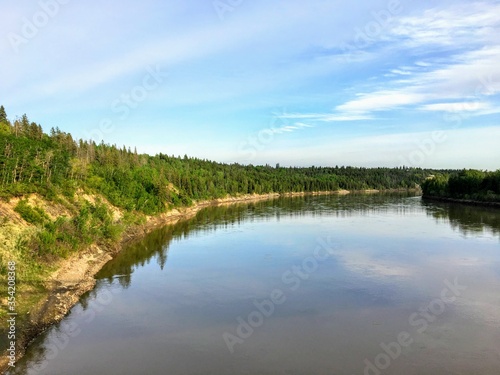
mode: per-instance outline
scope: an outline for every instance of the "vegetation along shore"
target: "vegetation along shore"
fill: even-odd
[[[500,207],[500,170],[495,172],[487,172],[475,170],[463,170],[456,173],[451,174],[439,174],[429,176],[422,184],[423,197],[426,199],[431,199],[449,202],[495,207]]]

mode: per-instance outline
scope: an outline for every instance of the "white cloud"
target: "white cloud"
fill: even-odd
[[[411,75],[412,73],[408,71],[398,69],[395,69],[391,70],[391,73],[401,75]]]
[[[301,127],[306,127],[311,128],[315,126],[307,124],[301,122],[297,122],[295,123],[298,127],[303,128]]]
[[[271,128],[272,133],[280,134],[284,132],[291,132],[305,128],[310,128],[314,127],[314,126],[298,122],[297,122],[293,125],[286,125],[281,127],[275,128]]]
[[[371,112],[417,106],[424,111],[439,110],[446,110],[452,105],[432,103],[439,100],[446,103],[457,102],[467,103],[471,102],[478,103],[477,111],[489,109],[481,103],[481,97],[494,95],[500,92],[500,65],[498,61],[500,54],[500,41],[497,37],[500,33],[500,4],[480,3],[454,5],[443,9],[437,8],[425,10],[423,13],[408,17],[395,18],[395,24],[387,33],[393,50],[408,49],[414,51],[419,47],[429,47],[435,45],[454,45],[455,51],[444,60],[434,63],[430,57],[427,61],[417,60],[413,66],[394,67],[385,77],[390,78],[382,84],[374,84],[372,91],[358,92],[355,98],[338,105],[335,109],[343,114],[367,114]],[[461,110],[465,110],[472,107],[464,105]],[[403,81],[396,76],[406,76]]]
[[[428,104],[419,108],[425,111],[433,111],[456,112],[474,112],[482,110],[487,110],[491,108],[489,103],[483,102],[476,102],[473,101],[469,102],[460,102],[442,103]]]
[[[359,114],[346,114],[324,113],[293,113],[291,114],[284,114],[276,115],[277,118],[288,119],[307,119],[312,121],[329,122],[337,122],[352,121],[369,120],[373,118],[369,115]]]
[[[358,94],[359,99],[354,99],[336,107],[338,111],[344,112],[363,113],[367,112],[393,109],[401,106],[419,103],[426,99],[427,95],[409,92],[412,90],[387,90],[383,90],[367,94]]]
[[[320,119],[320,121],[329,122],[355,121],[368,120],[374,119],[372,118],[374,117],[368,115],[360,114],[350,114],[346,113],[348,114],[334,114],[326,115]]]
[[[495,77],[500,77],[500,64],[498,64],[498,56],[500,56],[500,45],[478,49],[458,56],[452,56],[448,65],[438,67],[431,71],[415,72],[412,77],[403,81],[391,81],[384,83],[388,88],[381,90],[376,90],[370,93],[358,93],[356,98],[337,106],[336,110],[345,113],[357,114],[398,108],[419,105],[422,110],[434,110],[440,107],[428,102],[439,100],[460,100],[464,103],[479,103],[481,98],[494,95],[500,92],[500,80]],[[463,108],[471,108],[470,105]]]
[[[396,26],[391,31],[391,35],[399,37],[404,37],[406,43],[409,43],[412,47],[436,45],[453,46],[463,46],[469,44],[490,43],[496,40],[494,29],[500,27],[500,20],[498,16],[500,13],[500,4],[493,4],[490,2],[469,2],[462,4],[455,4],[445,9],[439,8],[427,9],[421,14],[413,16],[399,18]]]

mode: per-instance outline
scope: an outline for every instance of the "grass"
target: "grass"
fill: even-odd
[[[3,321],[0,325],[0,330],[4,330],[7,313],[7,305],[5,300],[7,295],[7,266],[8,262],[16,262],[16,311],[19,317],[18,321],[22,326],[22,321],[28,318],[28,311],[45,296],[46,289],[43,285],[43,279],[54,270],[54,267],[39,261],[35,257],[31,255],[28,247],[30,242],[38,234],[38,228],[31,226],[24,226],[17,225],[3,217],[0,221],[0,293],[2,301],[2,305],[0,309],[0,319]]]
[[[14,221],[8,211],[13,207],[6,208],[7,216],[0,218],[0,298],[1,305],[0,310],[0,334],[4,337],[7,313],[7,275],[9,262],[16,262],[16,308],[19,331],[30,317],[30,310],[49,295],[45,283],[49,276],[56,270],[58,261],[95,243],[103,245],[112,244],[119,240],[125,227],[144,221],[144,215],[135,215],[131,213],[125,217],[121,215],[113,215],[114,209],[106,202],[93,196],[90,202],[80,197],[61,197],[60,201],[51,201],[30,195],[27,199],[20,199],[14,209],[24,221]]]

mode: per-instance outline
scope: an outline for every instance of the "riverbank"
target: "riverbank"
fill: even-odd
[[[189,207],[174,209],[162,214],[154,216],[146,216],[146,223],[127,226],[123,232],[120,239],[112,244],[99,246],[94,243],[84,250],[76,253],[65,259],[58,261],[55,266],[56,270],[44,281],[44,291],[38,295],[39,302],[32,306],[25,321],[18,321],[16,340],[16,362],[24,355],[26,349],[34,338],[51,326],[60,321],[78,301],[83,294],[93,289],[95,285],[94,275],[129,243],[142,237],[156,228],[165,225],[174,224],[181,220],[187,220],[195,216],[198,211],[207,206],[272,199],[279,197],[279,193],[256,196],[247,195],[238,197],[231,197],[209,201],[200,201]],[[9,360],[5,351],[0,358],[0,373],[4,373],[8,368]],[[18,224],[22,221],[17,218]]]
[[[153,216],[146,216],[146,222],[139,225],[131,225],[126,228],[118,241],[110,245],[100,246],[94,244],[82,251],[77,252],[66,259],[60,260],[55,266],[56,270],[44,281],[43,292],[38,292],[38,302],[31,306],[25,319],[17,320],[16,351],[16,360],[21,358],[32,340],[45,330],[62,319],[78,301],[83,294],[93,289],[95,285],[94,275],[110,260],[132,241],[137,240],[158,227],[176,223],[181,220],[187,220],[195,216],[197,212],[206,207],[213,205],[223,205],[279,198],[279,193],[261,195],[245,195],[205,201],[195,202],[192,206],[174,209],[162,214]],[[0,358],[0,373],[4,373],[8,368],[9,360],[5,351]],[[23,225],[20,217],[10,216],[19,225]],[[282,195],[291,196],[306,195],[303,193],[290,193]],[[343,191],[328,193],[332,194],[344,194],[349,192]],[[8,212],[2,212],[4,217],[9,217]],[[318,192],[314,194],[326,194],[329,192]],[[10,208],[15,207],[15,202],[10,204]]]
[[[482,201],[472,200],[458,199],[445,197],[431,196],[425,195],[421,198],[425,200],[430,200],[444,202],[453,203],[457,203],[461,204],[478,206],[489,207],[500,208],[500,202],[494,202]]]
[[[130,226],[124,231],[119,241],[111,245],[103,246],[92,245],[85,249],[59,262],[56,270],[50,276],[45,284],[46,290],[44,298],[30,310],[28,322],[25,326],[17,328],[23,332],[18,338],[18,343],[17,359],[21,358],[32,340],[45,330],[62,319],[78,301],[83,294],[93,289],[96,283],[94,276],[104,265],[130,243],[141,238],[148,233],[161,226],[174,224],[182,220],[187,220],[193,217],[202,209],[209,206],[214,206],[274,199],[284,196],[289,197],[324,195],[346,195],[352,192],[345,190],[336,191],[304,192],[285,193],[281,194],[277,193],[258,195],[245,195],[212,200],[195,202],[192,206],[173,210],[159,215],[146,217],[146,223]],[[2,356],[0,361],[0,372],[6,371],[8,364],[7,356]],[[378,193],[378,190],[367,190],[365,191],[353,191],[352,193]]]

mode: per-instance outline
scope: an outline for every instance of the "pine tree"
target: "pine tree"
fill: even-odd
[[[0,106],[0,123],[7,123],[8,121],[6,112],[4,106],[2,106],[4,105]]]

